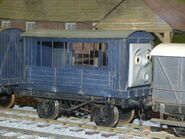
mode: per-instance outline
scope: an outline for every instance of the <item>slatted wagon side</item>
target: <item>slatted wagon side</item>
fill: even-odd
[[[22,41],[20,35],[23,31],[19,29],[11,28],[7,29],[4,29],[0,30],[0,101],[1,106],[6,107],[10,107],[13,105],[15,98],[12,88],[13,90],[15,87],[16,86],[22,82],[23,65],[24,61],[23,56],[23,48]],[[8,96],[6,95],[7,93],[8,95]]]

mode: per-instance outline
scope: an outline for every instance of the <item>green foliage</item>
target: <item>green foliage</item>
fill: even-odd
[[[176,0],[178,1],[185,2],[185,0]]]
[[[0,0],[0,3],[4,1],[5,0]]]
[[[185,43],[185,34],[174,34],[172,41],[174,43]]]
[[[185,43],[185,34],[174,33],[176,34],[173,35],[172,42],[173,43]],[[157,44],[163,43],[158,39],[160,38],[156,37],[153,33],[154,38],[155,38],[154,42],[154,46],[159,45]]]

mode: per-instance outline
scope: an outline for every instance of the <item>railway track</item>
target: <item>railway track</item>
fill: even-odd
[[[74,128],[69,130],[72,132],[79,132],[84,131],[85,133],[86,134],[90,136],[96,134],[100,134],[104,137],[117,136],[115,135],[119,134],[119,137],[123,137],[124,138],[129,136],[130,137],[138,137],[155,138],[164,139],[168,138],[173,139],[180,139],[180,137],[176,137],[172,135],[168,129],[163,129],[156,127],[152,127],[139,125],[133,124],[124,125],[120,125],[119,124],[117,128],[113,128],[103,127],[97,126],[88,119],[80,119],[76,117],[67,117],[59,118],[59,120],[51,120],[38,118],[37,113],[33,111],[23,110],[10,109],[6,110],[0,110],[0,125],[5,120],[11,120],[9,121],[13,123],[13,122],[18,123],[22,121],[28,121],[23,124],[31,125],[35,124],[38,128],[42,128],[51,126],[51,125],[55,126],[55,129],[61,129],[61,130],[65,128],[74,127]],[[44,134],[44,131],[40,133]],[[88,129],[90,131],[85,131]],[[53,132],[52,134],[54,136],[55,136]],[[58,136],[58,134],[55,135]]]
[[[33,138],[31,139],[35,138],[50,139],[62,139],[60,138],[65,139],[81,139],[77,137],[67,136],[62,135],[58,134],[49,133],[36,131],[24,129],[14,128],[12,127],[0,126],[0,138],[3,139],[7,139],[7,135],[8,137],[8,139],[18,139]]]

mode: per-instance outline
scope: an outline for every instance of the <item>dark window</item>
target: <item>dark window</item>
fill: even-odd
[[[44,41],[39,41],[37,42],[36,55],[36,66],[53,67],[62,67],[70,65],[81,66],[89,66],[100,67],[104,67],[108,65],[108,44],[106,43],[72,43],[72,46],[68,46],[70,45],[66,42],[62,42]]]
[[[36,64],[37,66],[54,67],[61,67],[69,64],[69,50],[68,43],[64,42],[60,42],[44,41],[38,41],[37,44],[37,57]]]
[[[51,67],[52,67],[52,42],[42,42],[42,53],[41,57],[42,61],[42,66]]]
[[[92,66],[99,67],[103,66],[107,66],[108,64],[108,47],[107,43],[74,43],[72,44],[73,56],[73,65]]]
[[[54,47],[53,52],[53,67],[61,67],[67,65],[69,65],[69,48],[68,43],[64,42],[54,42],[53,45],[53,49]]]

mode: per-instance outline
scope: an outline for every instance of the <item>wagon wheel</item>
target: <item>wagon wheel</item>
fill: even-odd
[[[100,106],[96,106],[93,111],[93,117],[96,124],[96,125],[100,126],[111,127],[115,127],[117,125],[119,118],[119,112],[117,107],[116,106],[106,105],[98,105]]]
[[[47,100],[41,99],[43,100],[39,100],[37,107],[37,112],[39,117],[42,118],[49,119],[53,119],[53,120],[58,118],[59,114],[60,107],[59,105],[59,101],[57,100]]]
[[[135,114],[135,110],[131,110],[127,109],[129,110],[120,110],[119,113],[120,114],[119,119],[119,124],[124,124],[122,125],[130,123],[133,119]]]
[[[15,102],[15,97],[16,99],[15,94],[0,94],[0,108],[6,109],[11,108],[14,106]]]

